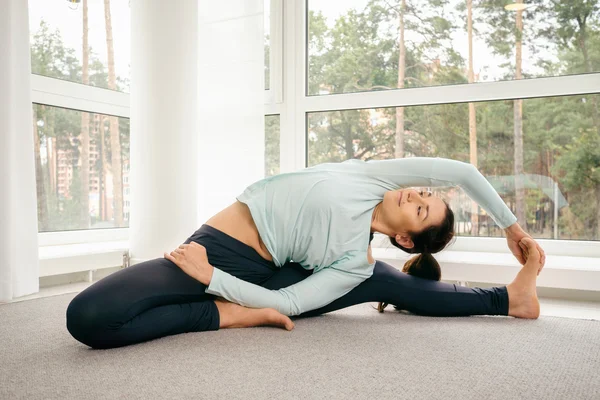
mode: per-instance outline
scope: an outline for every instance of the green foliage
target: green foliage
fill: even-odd
[[[47,158],[46,151],[50,138],[56,138],[56,147],[63,155],[72,169],[71,185],[68,189],[68,196],[59,196],[58,191],[50,187],[50,170],[46,160],[42,165],[42,176],[37,176],[37,185],[43,185],[45,198],[37,199],[44,204],[48,212],[47,220],[40,219],[40,231],[58,231],[87,228],[81,226],[80,217],[82,208],[88,209],[89,204],[82,204],[81,198],[82,185],[78,163],[80,156],[78,145],[82,127],[82,111],[34,104],[41,150],[44,154],[43,159]],[[76,82],[82,82],[82,62],[77,58],[75,49],[65,47],[58,29],[52,31],[48,23],[42,20],[39,27],[32,34],[30,43],[32,73],[54,78]],[[105,150],[104,169],[111,169],[111,145],[108,130],[109,121],[106,117],[103,127],[100,122],[104,116],[90,113],[90,142]],[[90,46],[89,51],[89,85],[108,89],[108,70]],[[119,125],[121,144],[121,153],[123,160],[129,159],[129,118],[119,118]],[[90,159],[90,165],[97,175],[102,173],[102,161],[100,157],[95,160]],[[121,90],[129,86],[129,78],[117,77],[117,88]],[[104,143],[100,143],[100,129],[106,127]]]
[[[448,39],[455,30],[466,30],[464,3],[449,13],[443,1],[407,2],[406,9],[400,10],[400,1],[383,1],[373,0],[362,10],[350,10],[329,24],[320,12],[309,9],[309,77],[309,95],[392,89],[398,87],[398,19],[403,12],[406,32],[412,32],[406,43],[405,87],[429,86],[467,83],[466,62]],[[597,206],[600,202],[600,177],[598,95],[585,95],[523,100],[524,168],[527,173],[550,176],[559,183],[559,188],[569,202],[568,213],[561,211],[558,223],[561,234],[574,238],[597,237],[593,225],[600,222]],[[509,0],[474,0],[474,32],[489,45],[493,53],[504,58],[505,79],[514,79],[514,44],[519,38],[531,56],[529,64],[523,66],[523,78],[570,74],[600,70],[600,48],[597,1],[554,2],[535,0],[526,3],[534,6],[523,12],[523,35],[519,37],[515,24],[515,13],[504,9]],[[374,110],[352,110],[310,113],[308,117],[308,139],[309,166],[324,162],[339,162],[350,158],[381,159],[394,157],[396,121],[396,107]],[[469,112],[467,103],[404,107],[404,147],[407,156],[437,156],[469,161]],[[478,150],[478,166],[484,175],[514,175],[514,100],[475,103]],[[540,208],[550,202],[547,218],[551,218],[553,203],[541,190],[531,189],[526,194],[528,224],[535,220]],[[539,235],[551,235],[552,226],[547,222],[544,232],[535,232]],[[512,207],[515,195],[510,193],[503,198]],[[541,66],[542,74],[528,69],[527,65]],[[436,7],[447,11],[431,12]]]

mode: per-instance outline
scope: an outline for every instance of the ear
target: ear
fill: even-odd
[[[414,244],[411,238],[408,236],[398,234],[395,237],[396,242],[402,246],[409,249],[414,247]]]

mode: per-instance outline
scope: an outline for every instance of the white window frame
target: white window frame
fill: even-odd
[[[58,79],[31,74],[32,102],[38,104],[103,114],[121,117],[130,118],[129,94]],[[64,231],[38,233],[39,247],[50,246],[129,240],[129,228],[115,228],[113,229],[99,229]]]
[[[130,94],[35,74],[31,74],[32,102],[53,107],[58,107],[127,118],[130,118]],[[283,70],[283,44],[282,37],[283,15],[283,0],[270,0],[271,5],[270,27],[271,31],[270,40],[270,89],[265,91],[265,115],[281,114]],[[50,232],[38,233],[39,246],[41,247],[117,241],[124,241],[129,239],[129,228],[105,228],[97,229]]]
[[[506,99],[600,93],[600,73],[511,81],[430,87],[359,93],[340,94],[321,96],[306,96],[306,52],[307,0],[288,1],[271,0],[271,45],[270,90],[265,90],[265,115],[280,115],[280,169],[282,173],[295,171],[307,167],[306,133],[308,113],[312,112],[447,103],[459,103],[473,101],[490,101]],[[129,94],[31,74],[32,99],[34,103],[130,118]],[[39,233],[39,247],[123,241],[129,240],[129,228],[100,229]],[[591,257],[600,257],[600,242],[539,239],[539,243],[544,247],[548,255]],[[457,251],[486,252],[507,252],[504,238],[458,237],[452,248]]]
[[[281,106],[281,172],[291,172],[307,167],[306,133],[308,113],[339,110],[347,110],[449,103],[459,103],[531,98],[600,93],[600,73],[481,83],[427,87],[380,91],[314,96],[307,96],[306,78],[309,74],[306,69],[308,56],[306,52],[307,42],[307,0],[300,0],[284,3],[284,14],[283,35],[284,41],[283,102]],[[587,257],[600,257],[600,241],[554,240],[536,239],[548,255]],[[459,251],[504,253],[508,251],[505,238],[481,237],[457,237],[455,243],[448,249]],[[386,247],[377,247],[382,250]]]

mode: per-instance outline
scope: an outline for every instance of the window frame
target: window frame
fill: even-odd
[[[285,64],[284,75],[295,77],[284,82],[285,101],[282,106],[281,123],[281,172],[288,172],[304,168],[308,165],[307,132],[308,113],[317,112],[407,106],[477,102],[589,94],[600,94],[600,73],[593,73],[504,81],[400,89],[380,91],[308,96],[307,78],[308,74],[307,34],[308,24],[308,0],[303,0],[285,4],[284,11]],[[600,241],[536,239],[548,255],[586,257],[600,257]],[[457,237],[455,242],[448,250],[464,251],[477,253],[481,252],[504,253],[508,251],[505,238],[485,237]],[[380,239],[372,248],[385,249],[392,245],[383,246],[386,238],[380,235]]]
[[[31,73],[31,85],[32,103],[127,118],[130,119],[130,94],[36,74]],[[270,0],[271,13],[270,22],[271,31],[270,44],[270,89],[265,91],[265,115],[272,114],[280,114],[282,99],[283,55],[282,29],[283,19],[283,0]],[[129,228],[103,228],[99,229],[77,230],[49,232],[38,232],[39,247],[129,240]]]
[[[32,103],[50,106],[128,118],[130,119],[129,94],[112,90],[85,85],[55,78],[31,74],[31,89]],[[129,240],[129,228],[104,228],[98,229],[46,232],[38,232],[39,247],[101,242]]]
[[[281,0],[271,0],[271,24],[270,90],[265,90],[265,115],[280,114],[280,173],[296,171],[307,167],[307,114],[313,112],[449,103],[457,103],[600,93],[600,73],[458,85],[440,86],[318,96],[307,96],[307,14],[308,0],[289,2]],[[130,118],[129,94],[33,74],[31,78],[33,103]],[[129,240],[129,228],[116,228],[39,233],[39,246],[51,246],[121,240]],[[539,239],[547,254],[559,255],[600,257],[600,241],[548,240]],[[458,237],[453,247],[462,251],[493,252],[507,252],[505,238],[469,237]]]

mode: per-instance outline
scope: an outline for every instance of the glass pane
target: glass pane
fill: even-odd
[[[122,227],[129,227],[130,190],[129,186],[130,134],[129,119],[100,114],[90,113],[38,104],[33,104],[33,122],[38,203],[38,222],[39,232],[47,232]]]
[[[599,29],[600,15],[597,2],[539,0],[525,3],[524,10],[517,11],[504,8],[511,0],[488,0],[472,1],[472,29],[469,33],[467,2],[463,0],[352,0],[341,2],[326,0],[308,0],[308,95],[315,95],[495,81],[600,72],[600,40]],[[469,37],[472,42],[472,76],[469,61]]]
[[[265,90],[270,90],[270,0],[264,0],[264,23],[265,41],[264,45],[265,73]]]
[[[128,93],[130,86],[130,10],[129,1],[106,1],[110,5],[108,16],[105,15],[105,0],[88,0],[87,20],[88,44],[86,51],[88,63],[86,70],[83,70],[83,38],[84,12],[83,3],[74,3],[64,0],[29,0],[29,18],[32,73],[55,78]]]
[[[600,95],[579,95],[558,97],[488,102],[340,111],[312,113],[308,115],[308,140],[309,166],[327,162],[339,162],[352,158],[367,160],[413,157],[441,157],[474,163],[517,217],[521,226],[535,238],[591,240],[600,240],[600,124],[599,111]],[[432,189],[450,203],[455,214],[456,228],[459,235],[472,236],[504,236],[491,218],[459,188]],[[471,148],[476,156],[476,160],[471,159]],[[515,159],[521,165],[517,172]]]
[[[267,115],[265,118],[265,177],[276,175],[280,173],[280,115]]]

